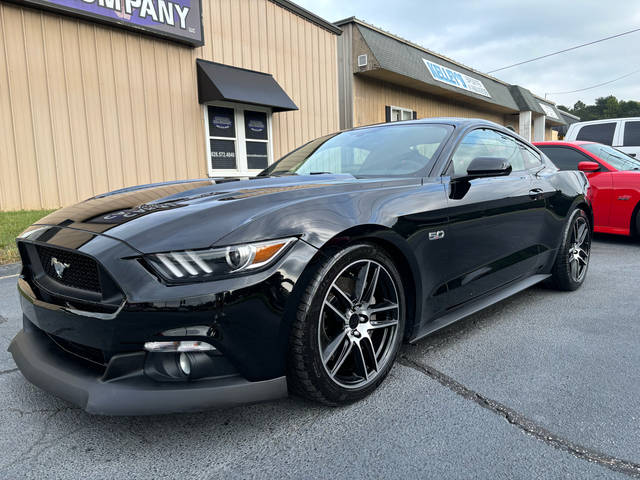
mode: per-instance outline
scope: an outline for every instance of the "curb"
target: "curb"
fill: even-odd
[[[3,277],[19,274],[22,268],[22,264],[20,263],[10,263],[12,264],[0,265],[0,278]]]

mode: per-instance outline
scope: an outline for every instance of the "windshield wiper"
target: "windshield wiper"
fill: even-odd
[[[258,175],[258,177],[274,177],[289,176],[298,175],[297,173],[286,171],[282,172],[277,172],[264,175]]]
[[[309,175],[320,175],[329,174],[333,174],[333,172],[325,172],[320,171],[316,172],[309,172]]]

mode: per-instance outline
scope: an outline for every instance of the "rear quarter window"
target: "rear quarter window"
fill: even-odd
[[[640,121],[625,121],[624,131],[623,146],[640,146]]]
[[[594,161],[593,159],[573,148],[564,146],[539,146],[538,148],[545,154],[559,170],[578,170],[578,163],[585,161]]]
[[[577,140],[591,141],[612,146],[616,125],[615,121],[610,123],[604,123],[582,126],[577,134],[576,139]]]

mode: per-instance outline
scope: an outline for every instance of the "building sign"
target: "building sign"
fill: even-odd
[[[203,39],[201,9],[201,0],[22,0],[21,3],[79,17],[90,20],[128,28],[196,46],[204,45]]]
[[[430,61],[423,58],[423,60],[429,72],[435,80],[467,91],[491,98],[490,94],[482,82],[465,74],[439,64]]]
[[[559,118],[555,111],[556,110],[549,105],[543,103],[539,103],[540,106],[544,112],[546,116],[555,119],[559,120]]]

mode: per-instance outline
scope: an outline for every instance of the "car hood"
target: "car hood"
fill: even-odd
[[[136,187],[98,196],[72,206],[57,211],[38,221],[37,225],[58,226],[83,230],[111,237],[125,242],[142,253],[159,252],[180,249],[195,249],[218,245],[231,233],[269,215],[274,217],[273,228],[266,232],[256,232],[256,238],[247,238],[244,242],[301,234],[300,227],[305,222],[286,222],[291,228],[282,228],[282,211],[301,217],[321,199],[343,195],[352,196],[355,192],[388,187],[393,188],[420,184],[420,179],[358,179],[350,175],[310,175],[245,179],[211,179]],[[296,204],[305,204],[297,210]]]

